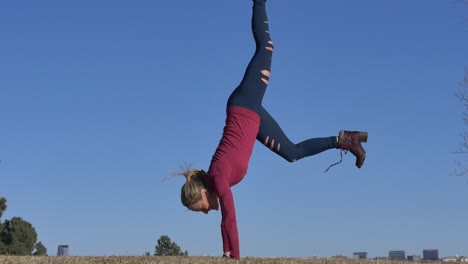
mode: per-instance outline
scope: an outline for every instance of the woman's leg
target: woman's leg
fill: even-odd
[[[248,66],[241,83],[232,93],[228,101],[228,106],[241,106],[257,112],[261,118],[261,123],[257,139],[276,153],[291,162],[316,154],[331,148],[336,148],[337,144],[337,137],[320,138],[310,139],[302,142],[298,144],[294,144],[289,140],[280,127],[270,114],[262,107],[261,103],[269,80],[273,48],[273,44],[270,37],[268,21],[265,6],[265,0],[253,0],[252,29],[256,45],[256,51]]]
[[[314,138],[303,141],[297,144],[292,143],[285,134],[281,128],[271,115],[261,106],[260,112],[261,122],[257,138],[260,142],[285,159],[290,162],[294,162],[302,158],[314,155],[329,149],[337,148],[337,136],[333,136],[322,138]]]
[[[266,0],[253,0],[252,29],[256,45],[256,50],[248,66],[241,82],[228,99],[227,106],[242,106],[258,113],[259,113],[264,94],[269,81],[271,66],[273,47],[273,43],[270,38],[268,20],[265,5]]]
[[[227,106],[242,106],[258,113],[261,118],[261,122],[257,139],[276,153],[287,160],[293,162],[305,157],[311,156],[332,148],[337,148],[345,150],[350,150],[356,157],[356,165],[360,168],[364,162],[365,152],[360,143],[367,141],[367,133],[354,131],[341,131],[339,137],[333,136],[322,138],[315,138],[306,140],[297,144],[291,142],[271,115],[262,107],[261,103],[267,86],[269,81],[273,49],[273,43],[270,38],[269,27],[265,6],[266,0],[253,0],[252,29],[256,45],[256,51],[249,64],[240,85],[234,90],[228,100]]]

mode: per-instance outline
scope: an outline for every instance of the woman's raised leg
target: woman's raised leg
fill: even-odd
[[[320,138],[312,138],[301,142],[297,144],[292,143],[272,116],[261,106],[260,114],[261,122],[258,134],[257,135],[257,140],[274,152],[290,162],[294,162],[305,157],[314,155],[329,149],[339,149],[351,152],[356,158],[356,167],[361,168],[365,160],[366,152],[360,143],[367,142],[368,132],[341,130],[338,136],[332,136]],[[327,170],[331,167],[341,162],[341,161],[330,166]]]
[[[241,82],[228,99],[227,106],[242,106],[258,113],[259,113],[264,94],[269,81],[273,49],[273,43],[270,36],[269,28],[269,24],[266,11],[266,0],[253,0],[252,26],[252,30],[256,45],[256,50],[246,70],[243,78]]]
[[[260,128],[256,139],[259,141],[271,150],[290,162],[294,162],[305,157],[311,156],[329,149],[337,148],[337,136],[333,136],[321,138],[314,138],[303,141],[297,144],[292,143],[272,116],[262,106],[260,112],[261,121]]]

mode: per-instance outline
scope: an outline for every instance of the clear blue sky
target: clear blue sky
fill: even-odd
[[[141,255],[148,251],[153,252],[157,239],[165,233],[192,255],[222,255],[219,212],[204,214],[187,212],[180,202],[181,177],[161,182],[163,177],[177,170],[184,161],[206,170],[222,133],[226,99],[239,82],[255,47],[250,30],[251,1],[70,1],[41,1],[3,1],[0,10],[0,195],[8,198],[8,208],[2,220],[18,215],[32,223],[51,255],[56,254],[58,244],[69,244],[72,255]],[[258,143],[255,147],[247,176],[233,190],[235,195],[242,256],[326,256],[340,254],[351,256],[354,251],[367,251],[370,257],[387,255],[389,250],[405,250],[407,254],[421,254],[424,248],[438,248],[441,255],[468,255],[468,177],[451,176],[456,161],[467,158],[452,153],[458,146],[465,128],[461,119],[463,107],[454,95],[463,79],[468,62],[468,23],[461,23],[468,15],[468,7],[453,0],[333,1],[269,1],[267,2],[271,33],[275,46],[271,79],[264,103],[293,141],[335,135],[342,129],[368,130],[367,159],[361,171],[354,167],[354,156],[347,154],[342,164],[323,174],[328,165],[339,160],[339,151],[333,150],[292,164],[286,162]]]

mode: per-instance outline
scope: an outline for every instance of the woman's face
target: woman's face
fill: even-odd
[[[215,194],[211,193],[210,193],[205,189],[204,188],[201,192],[201,199],[193,203],[189,206],[189,210],[197,212],[202,212],[206,214],[211,210],[214,209],[214,210],[218,210],[219,206],[218,198]]]

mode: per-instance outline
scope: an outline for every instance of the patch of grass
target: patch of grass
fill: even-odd
[[[220,258],[222,257],[197,257],[193,256],[185,257],[171,257],[167,256],[163,257],[151,256],[147,257],[143,256],[139,257],[135,256],[122,256],[100,257],[77,257],[73,256],[65,257],[13,256],[0,256],[0,263],[3,264],[213,264],[224,263],[228,264],[232,263],[236,263],[236,261]],[[408,264],[409,262],[393,261],[357,260],[347,259],[310,259],[288,258],[257,258],[247,257],[241,259],[240,263],[245,264]],[[431,262],[431,264],[437,264],[441,262]],[[423,262],[411,262],[415,264],[421,263]]]

